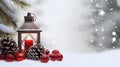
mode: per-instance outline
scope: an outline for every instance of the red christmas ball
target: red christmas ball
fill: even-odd
[[[0,54],[0,60],[4,60],[5,56],[4,54]]]
[[[25,59],[25,57],[24,53],[20,52],[22,53],[17,53],[16,56],[16,61],[21,61]]]
[[[53,53],[49,55],[50,59],[50,60],[55,61],[56,59],[56,57],[54,53]]]
[[[5,60],[6,58],[6,61],[10,62],[14,61],[15,58],[13,54],[7,54]]]
[[[47,48],[45,51],[44,49],[44,53],[48,55],[50,52]]]
[[[56,58],[58,61],[62,61],[63,59],[63,55],[59,53],[60,54],[56,54]]]
[[[57,54],[60,52],[57,50],[53,50],[52,53]]]
[[[40,58],[41,62],[46,63],[49,61],[49,56],[45,54],[43,54]]]

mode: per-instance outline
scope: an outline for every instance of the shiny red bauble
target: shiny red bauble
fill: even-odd
[[[40,61],[44,63],[47,63],[49,60],[49,56],[45,54],[44,54],[40,57]]]
[[[10,62],[14,61],[15,57],[13,54],[7,54],[5,60],[9,62]]]
[[[44,53],[48,55],[50,52],[47,48],[45,51],[44,49]]]
[[[17,53],[16,56],[16,61],[21,61],[25,59],[25,57],[24,53],[20,52],[22,53]]]
[[[55,61],[56,59],[56,57],[54,53],[53,53],[49,55],[50,59],[50,60]]]
[[[57,54],[60,52],[57,50],[53,50],[52,53]]]
[[[4,54],[0,54],[0,60],[4,60],[5,56]]]
[[[59,53],[60,54],[56,54],[56,58],[58,61],[62,61],[63,59],[63,55]]]

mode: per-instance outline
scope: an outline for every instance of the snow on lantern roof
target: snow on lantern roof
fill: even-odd
[[[34,23],[34,16],[31,16],[31,13],[28,13],[27,16],[24,17],[25,21],[23,25],[18,29],[18,33],[20,31],[41,31]]]

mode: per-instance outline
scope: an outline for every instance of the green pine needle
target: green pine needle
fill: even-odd
[[[6,33],[2,31],[0,31],[0,37],[4,35],[8,35],[11,36],[14,34],[8,33]]]
[[[16,22],[12,20],[12,18],[9,15],[7,15],[7,13],[4,12],[2,9],[0,9],[0,18],[3,21],[3,24],[7,25],[7,26],[13,26],[15,30],[17,28],[17,25]],[[2,22],[1,23],[2,23]]]
[[[5,11],[5,9],[4,11],[1,7],[0,10],[0,20],[3,22],[0,22],[1,23],[7,26],[10,26],[14,28],[15,29],[17,29],[17,26],[16,21],[13,20],[12,17],[8,15]],[[22,8],[23,9],[27,8],[27,7],[31,6],[31,5],[24,2],[25,1],[17,0],[11,0],[14,4],[15,5],[18,7]],[[0,30],[0,36],[3,36],[4,34],[11,35],[15,35],[11,33],[7,33]],[[6,6],[8,5],[2,4],[8,9],[10,9]],[[0,3],[2,3],[2,0],[0,0]]]
[[[12,0],[13,3],[19,7],[23,9],[27,7],[31,6],[31,5],[24,2],[20,0]]]

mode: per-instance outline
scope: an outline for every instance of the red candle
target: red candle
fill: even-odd
[[[25,40],[24,44],[25,42],[25,50],[28,50],[33,44],[33,40]]]

